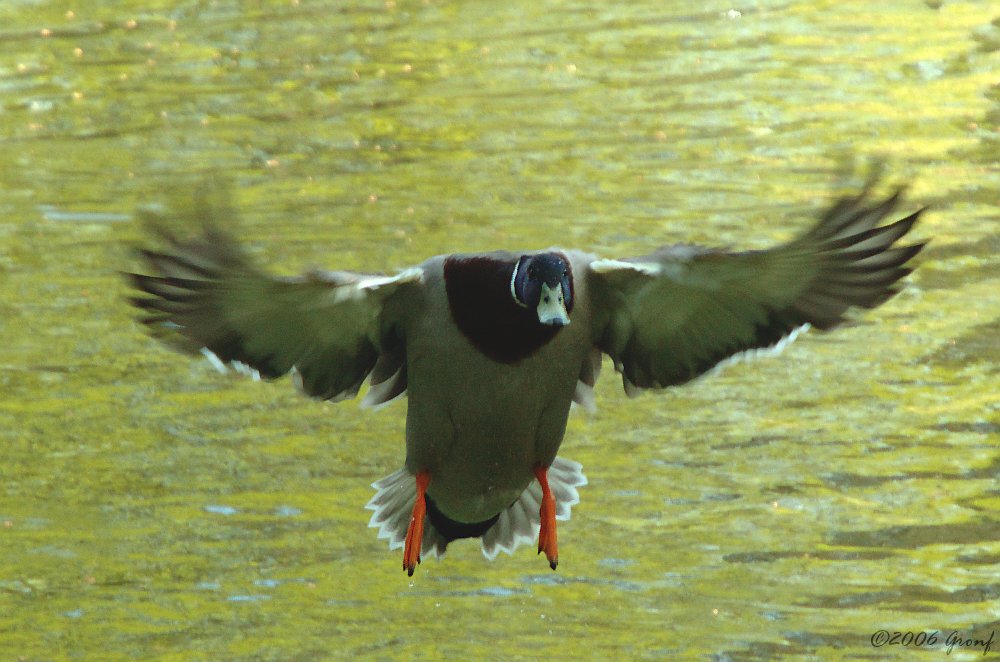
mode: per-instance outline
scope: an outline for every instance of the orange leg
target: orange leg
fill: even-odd
[[[540,520],[541,524],[538,542],[538,553],[545,552],[547,559],[552,570],[556,569],[558,563],[557,538],[555,515],[555,500],[550,490],[547,478],[547,467],[537,466],[534,471],[542,489],[542,500],[540,508]]]
[[[426,509],[425,493],[430,481],[430,473],[426,471],[416,473],[416,498],[406,536],[403,561],[403,568],[409,576],[413,575],[416,565],[420,563],[420,558]]]

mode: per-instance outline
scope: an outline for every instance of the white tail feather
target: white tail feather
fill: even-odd
[[[371,485],[377,491],[365,507],[373,512],[368,526],[378,529],[378,539],[388,539],[390,551],[403,548],[416,496],[416,478],[403,468]],[[540,524],[541,487],[536,478],[531,482],[514,504],[500,514],[496,523],[481,536],[483,555],[492,561],[500,551],[512,555],[521,544],[534,544],[537,540]],[[556,519],[564,521],[570,519],[571,507],[580,502],[577,488],[588,484],[580,463],[556,457],[548,472],[548,482],[556,502]],[[421,552],[421,558],[442,558],[448,542],[435,528],[429,518],[425,520]]]

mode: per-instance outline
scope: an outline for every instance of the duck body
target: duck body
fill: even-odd
[[[849,308],[874,308],[894,295],[923,244],[898,245],[917,222],[920,211],[883,226],[879,223],[897,207],[900,194],[870,203],[870,185],[859,195],[838,200],[807,232],[768,250],[735,252],[684,245],[666,246],[638,258],[604,259],[574,249],[441,255],[391,276],[315,270],[298,277],[278,278],[259,270],[218,220],[231,214],[204,201],[194,209],[201,233],[192,239],[177,238],[156,218],[150,225],[166,244],[165,250],[139,250],[149,272],[127,274],[139,294],[131,299],[154,336],[180,349],[205,355],[220,369],[232,366],[269,380],[288,374],[306,395],[333,402],[355,396],[366,379],[370,385],[362,404],[376,406],[407,396],[406,458],[399,470],[374,483],[370,524],[392,549],[404,548],[403,567],[411,575],[422,556],[440,556],[454,539],[478,538],[488,559],[536,539],[553,570],[557,564],[556,520],[567,520],[586,480],[579,465],[558,455],[573,401],[591,409],[602,355],[610,356],[627,394],[679,386],[733,360],[780,348],[809,326],[827,331],[844,321]]]
[[[589,314],[584,289],[572,311],[572,323],[557,328],[540,325],[531,311],[514,306],[505,287],[490,289],[477,282],[494,267],[504,275],[497,283],[507,283],[520,254],[496,253],[485,256],[440,256],[423,263],[425,297],[405,322],[408,392],[406,468],[413,473],[428,469],[435,477],[427,492],[443,515],[463,523],[490,520],[517,500],[534,477],[534,466],[550,466],[560,446],[579,377],[590,361]],[[482,327],[494,338],[478,337],[456,324],[440,325],[440,319],[480,315],[478,310],[461,310],[468,298],[455,293],[470,289],[487,309],[511,307],[504,315],[524,314],[526,328],[533,328],[537,335],[515,328]],[[495,347],[487,354],[481,348],[490,342]]]

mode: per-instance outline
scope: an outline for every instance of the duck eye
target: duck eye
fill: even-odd
[[[537,270],[533,267],[529,267],[528,271],[528,275],[529,279],[535,279],[537,276]]]
[[[568,270],[564,270],[562,273],[562,277],[568,277]]]

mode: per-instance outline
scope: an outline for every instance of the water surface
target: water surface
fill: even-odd
[[[876,630],[952,633],[984,638],[1000,627],[1000,341],[1000,150],[1000,13],[988,2],[818,2],[589,4],[576,2],[300,2],[121,2],[91,9],[60,2],[9,2],[0,7],[0,333],[6,340],[0,364],[0,650],[10,659],[145,659],[484,658],[851,659],[913,654],[912,647],[871,645]],[[469,542],[453,544],[444,562],[425,562],[411,580],[367,524],[368,483],[397,469],[403,458],[404,403],[374,414],[349,403],[331,406],[300,398],[287,383],[255,384],[158,346],[135,324],[118,271],[135,266],[128,248],[143,237],[136,207],[182,201],[193,178],[229,180],[243,236],[259,259],[283,274],[315,266],[388,272],[442,252],[569,245],[616,257],[679,241],[758,248],[789,237],[862,177],[846,174],[883,161],[892,183],[910,183],[905,211],[931,206],[915,235],[933,239],[901,296],[831,335],[808,334],[777,359],[743,364],[679,390],[627,400],[608,364],[598,389],[599,413],[572,415],[562,454],[583,463],[590,479],[571,522],[561,524],[558,573],[527,548],[490,564]],[[982,650],[956,648],[955,659],[979,658]]]

